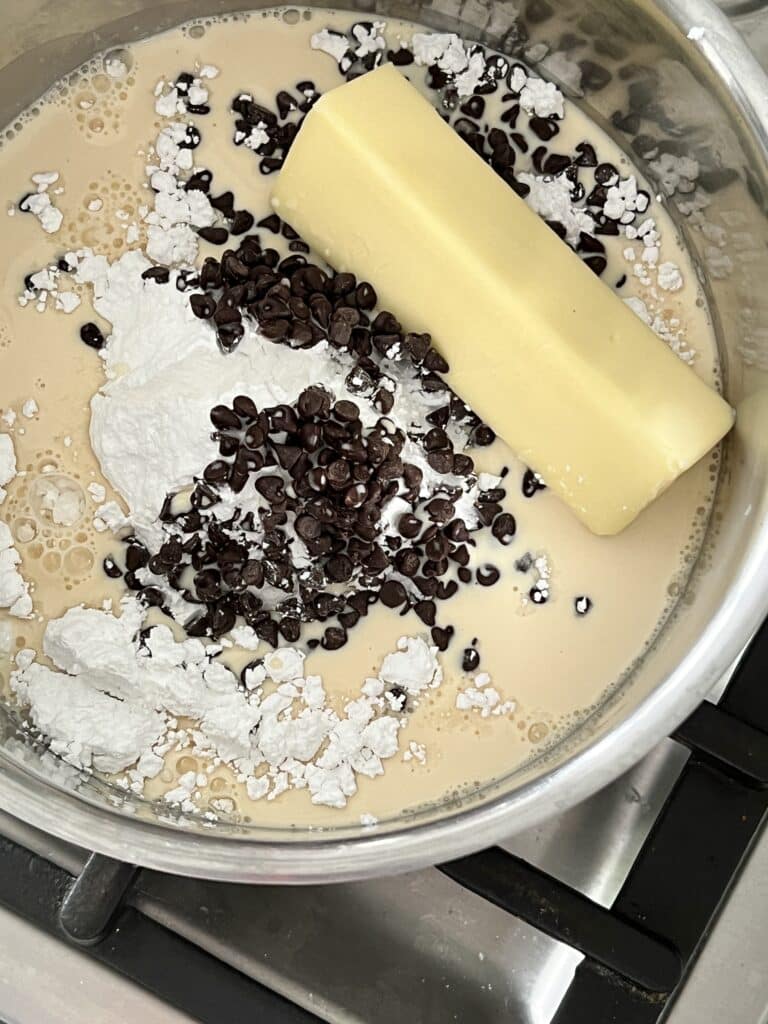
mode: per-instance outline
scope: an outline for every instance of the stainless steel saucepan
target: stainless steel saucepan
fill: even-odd
[[[683,721],[731,665],[768,609],[768,458],[768,234],[765,217],[768,158],[768,81],[723,15],[705,0],[428,0],[350,0],[355,11],[411,18],[439,30],[450,30],[532,60],[561,51],[570,60],[586,62],[584,106],[643,164],[659,150],[694,157],[701,167],[696,192],[676,195],[670,204],[696,256],[713,311],[723,359],[727,396],[738,411],[738,424],[727,445],[714,512],[703,550],[675,612],[654,644],[618,690],[556,746],[535,761],[455,801],[381,823],[374,832],[350,826],[311,833],[220,823],[205,829],[170,823],[93,779],[81,778],[19,735],[12,715],[0,711],[0,808],[75,844],[159,870],[240,882],[311,882],[343,880],[417,868],[480,848],[564,810],[618,776]],[[97,51],[138,39],[198,15],[235,10],[246,4],[209,0],[28,0],[23,4],[0,0],[0,124],[9,123],[55,80]],[[714,243],[705,223],[727,225],[726,246]],[[614,72],[610,85],[603,85],[594,65]]]

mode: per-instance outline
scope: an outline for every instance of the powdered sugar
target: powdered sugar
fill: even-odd
[[[4,502],[7,492],[5,488],[15,478],[17,469],[14,445],[12,439],[8,434],[2,433],[0,436],[0,505]],[[9,425],[13,425],[15,418],[15,413]],[[8,423],[6,412],[3,418],[6,423]]]
[[[18,571],[21,559],[13,543],[13,539],[10,528],[0,519],[0,608],[8,609],[11,615],[21,618],[28,618],[32,612],[32,600],[29,594],[29,586]]]
[[[564,176],[556,177],[537,176],[526,172],[519,174],[519,180],[530,188],[526,201],[533,211],[546,220],[556,221],[563,225],[568,243],[575,246],[578,242],[581,232],[592,233],[595,227],[594,219],[583,209],[574,204],[571,193],[572,185]]]
[[[313,803],[342,808],[356,791],[358,773],[373,778],[383,773],[383,762],[397,754],[402,721],[390,714],[384,698],[365,684],[340,716],[329,707],[320,677],[304,675],[304,654],[294,648],[278,649],[265,656],[258,672],[244,685],[216,657],[222,648],[192,639],[177,641],[168,627],[160,625],[140,632],[146,610],[133,598],[124,598],[119,618],[106,611],[77,607],[47,625],[43,650],[56,668],[51,669],[25,657],[12,675],[12,687],[29,709],[32,722],[48,739],[52,749],[76,767],[115,772],[129,768],[127,782],[135,792],[141,792],[145,778],[157,775],[164,751],[190,746],[197,756],[233,766],[253,799],[273,799],[288,788],[307,788]],[[418,638],[402,638],[398,653],[385,658],[379,683],[416,686],[439,686],[441,675],[435,650]],[[195,791],[206,778],[193,772],[182,776],[164,798],[188,811],[195,810]],[[181,737],[176,722],[182,716],[196,721]],[[427,755],[419,745],[419,760]]]
[[[475,676],[471,685],[458,692],[455,704],[456,708],[463,711],[471,711],[479,713],[480,717],[485,718],[492,716],[499,717],[512,713],[516,708],[516,702],[511,700],[503,700],[497,689],[491,685],[492,680],[488,673],[482,672]]]
[[[63,219],[63,214],[55,205],[49,193],[49,188],[59,180],[59,172],[39,172],[32,175],[31,180],[37,187],[37,191],[23,198],[19,204],[19,209],[35,216],[46,233],[55,233],[60,229]]]

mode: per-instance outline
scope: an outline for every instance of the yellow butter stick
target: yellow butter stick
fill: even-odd
[[[447,382],[571,508],[597,534],[615,534],[722,438],[734,422],[731,408],[665,345],[527,206],[449,126],[393,65],[387,65],[325,94],[309,113],[278,177],[272,200],[275,211],[338,271],[349,271],[374,284],[381,306],[392,311],[410,331],[429,332],[450,365]]]

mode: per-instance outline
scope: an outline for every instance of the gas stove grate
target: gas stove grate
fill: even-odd
[[[690,756],[610,910],[521,859],[497,847],[440,866],[440,870],[457,883],[584,955],[552,1024],[610,1024],[658,1024],[681,987],[768,814],[768,696],[764,668],[768,663],[768,622],[750,646],[718,706],[705,702],[673,736],[690,750]],[[0,836],[0,903],[48,932],[74,944],[204,1024],[220,1024],[224,1008],[228,1019],[245,1019],[280,1024],[305,1024],[320,1019],[146,916],[131,903],[137,869],[94,854],[78,878],[10,840]]]

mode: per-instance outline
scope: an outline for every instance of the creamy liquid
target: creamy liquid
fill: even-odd
[[[245,89],[271,108],[275,93],[310,78],[322,92],[342,82],[334,60],[310,48],[309,35],[328,25],[346,31],[352,20],[347,14],[293,9],[194,24],[136,45],[121,54],[130,69],[122,79],[108,77],[99,58],[50,92],[0,148],[0,178],[5,202],[12,207],[28,189],[31,173],[56,169],[65,193],[52,197],[65,216],[60,232],[46,236],[33,216],[4,217],[0,256],[0,407],[20,413],[12,432],[20,471],[0,512],[14,532],[25,578],[32,582],[36,617],[31,621],[10,620],[17,648],[39,646],[46,620],[81,602],[98,607],[106,597],[118,602],[124,587],[103,574],[102,559],[122,546],[110,533],[96,533],[91,525],[96,505],[85,489],[94,480],[107,488],[107,500],[116,499],[88,444],[89,399],[104,381],[99,357],[78,340],[78,326],[93,316],[86,299],[73,315],[18,307],[24,277],[69,249],[87,244],[113,258],[125,250],[125,226],[147,200],[144,171],[146,148],[164,122],[154,114],[154,84],[200,64],[215,64],[222,73],[209,84],[211,113],[196,120],[204,134],[194,162],[215,172],[216,192],[229,188],[258,219],[269,212],[267,198],[273,179],[259,175],[256,155],[231,143],[233,119],[228,107],[234,95]],[[312,806],[306,791],[289,791],[273,802],[250,802],[227,768],[217,768],[199,806],[227,799],[235,820],[275,825],[326,826],[359,820],[361,812],[384,818],[504,775],[577,720],[636,659],[668,612],[697,553],[717,473],[714,459],[702,460],[618,537],[593,537],[548,490],[526,499],[520,490],[524,468],[501,442],[473,453],[479,468],[496,473],[508,466],[506,507],[517,517],[517,536],[507,548],[487,539],[488,559],[503,572],[496,587],[467,586],[441,607],[441,621],[457,628],[453,643],[441,658],[446,682],[423,697],[400,738],[401,754],[385,762],[385,775],[374,780],[358,776],[359,791],[344,811]],[[413,613],[403,617],[379,605],[351,634],[341,652],[311,652],[305,671],[320,673],[336,707],[354,696],[402,635],[424,635],[424,626]],[[697,355],[695,369],[706,381],[716,380],[716,352],[712,330],[692,267],[663,208],[654,200],[647,215],[655,217],[662,236],[662,257],[681,266],[685,289],[664,298],[664,314],[679,318]],[[476,637],[482,665],[504,700],[516,700],[516,712],[496,719],[455,710],[456,694],[471,682],[461,669],[462,652]],[[50,470],[68,477],[82,493],[82,517],[72,528],[57,528],[41,508],[35,482]],[[565,153],[586,139],[625,175],[630,165],[610,140],[571,104],[553,148]],[[553,570],[547,604],[523,602],[534,580],[514,567],[524,553],[546,554]],[[621,296],[644,296],[622,254],[626,239],[608,239],[609,266],[603,278],[610,285],[629,275]],[[151,797],[170,787],[177,774],[202,766],[184,751],[169,755],[165,771],[144,791]],[[410,741],[426,744],[426,764],[401,759]],[[408,40],[417,26],[389,21],[388,38]],[[586,594],[594,605],[585,617],[575,615],[574,598]],[[20,415],[21,404],[34,396],[41,410],[33,420]],[[233,650],[226,658],[237,669],[254,655]],[[11,667],[0,653],[0,680],[6,685]],[[422,81],[425,69],[410,67],[412,81]],[[494,116],[491,97],[485,118]]]

